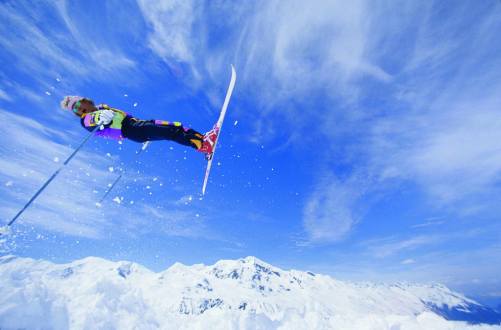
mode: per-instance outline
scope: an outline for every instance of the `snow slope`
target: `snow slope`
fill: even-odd
[[[501,329],[500,325],[472,324],[444,319],[461,319],[475,321],[478,315],[491,323],[500,323],[499,314],[441,285],[351,283],[339,281],[327,276],[293,270],[283,271],[253,257],[236,260],[222,260],[211,266],[199,265],[187,266],[177,263],[163,272],[155,273],[137,264],[128,262],[113,262],[98,258],[90,257],[67,264],[59,264],[12,256],[0,257],[0,328],[91,329],[276,329]]]

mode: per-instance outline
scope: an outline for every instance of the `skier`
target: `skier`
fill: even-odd
[[[91,99],[79,96],[65,96],[61,103],[63,109],[71,111],[80,118],[81,125],[86,129],[90,131],[94,130],[96,126],[101,126],[95,135],[120,140],[126,138],[140,143],[148,141],[165,140],[171,140],[183,145],[191,147],[204,154],[208,157],[212,153],[219,129],[215,127],[204,135],[190,128],[186,128],[179,122],[171,122],[160,120],[144,120],[136,118],[118,109],[112,108],[105,104],[100,104],[96,106]]]

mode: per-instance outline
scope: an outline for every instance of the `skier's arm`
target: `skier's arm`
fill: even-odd
[[[115,139],[122,139],[121,130],[121,126],[123,119],[126,115],[125,113],[119,110],[100,110],[92,112],[87,114],[81,118],[81,125],[87,130],[91,131],[97,126],[102,126],[103,128],[98,130],[94,135]]]
[[[85,128],[90,128],[91,131],[95,126],[104,126],[104,128],[108,128],[112,125],[113,121],[114,114],[112,110],[100,110],[90,113],[86,114],[82,119],[82,122]]]

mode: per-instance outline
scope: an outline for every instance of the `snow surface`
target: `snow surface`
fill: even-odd
[[[58,329],[293,329],[501,329],[495,325],[472,325],[465,322],[447,320],[433,312],[429,305],[467,310],[478,303],[441,285],[351,283],[337,280],[328,276],[293,270],[285,271],[252,257],[236,260],[222,260],[211,266],[199,264],[190,266],[177,263],[163,272],[155,273],[140,265],[125,261],[116,262],[90,257],[67,264],[55,264],[47,261],[11,256],[0,257],[0,328]]]

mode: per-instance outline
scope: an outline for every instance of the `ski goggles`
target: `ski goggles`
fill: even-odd
[[[81,100],[80,100],[76,102],[75,102],[72,108],[72,111],[75,113],[77,113],[79,108],[81,104]]]

